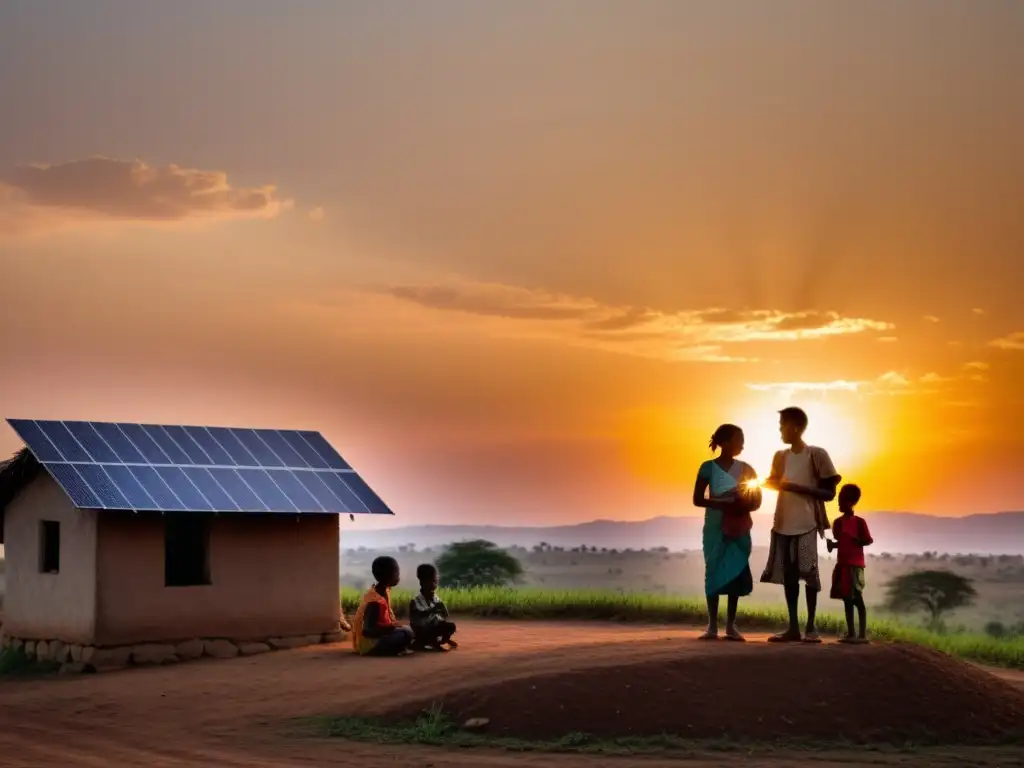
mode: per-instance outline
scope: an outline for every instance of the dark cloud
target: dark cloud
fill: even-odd
[[[386,289],[387,293],[397,298],[416,303],[429,308],[516,319],[551,320],[580,320],[595,312],[595,307],[587,302],[567,302],[554,297],[535,295],[527,291],[496,286],[486,286],[479,290],[466,289],[456,286],[433,285],[429,286],[397,286]]]
[[[777,331],[802,331],[820,328],[840,318],[832,313],[810,312],[802,312],[782,316],[771,323]]]
[[[0,198],[6,205],[17,205],[111,218],[150,221],[176,221],[199,216],[251,218],[273,216],[290,203],[277,197],[274,186],[236,187],[230,185],[224,171],[188,169],[173,164],[159,167],[150,166],[140,160],[125,161],[103,157],[92,157],[53,165],[21,165],[0,172],[0,185],[8,188]]]
[[[625,331],[644,325],[658,319],[659,315],[645,308],[634,307],[624,312],[607,317],[588,321],[584,326],[591,331],[604,331],[608,332]]]
[[[712,308],[700,311],[694,319],[700,322],[712,324],[728,324],[745,323],[762,316],[767,313],[761,312],[752,312],[747,310],[735,309]]]

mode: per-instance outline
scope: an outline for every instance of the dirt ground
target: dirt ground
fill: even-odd
[[[563,756],[353,744],[335,740],[303,740],[286,734],[289,718],[318,714],[383,713],[424,697],[424,685],[437,685],[437,693],[570,669],[605,668],[630,663],[709,658],[757,653],[760,647],[698,642],[693,631],[662,627],[561,623],[464,622],[460,627],[461,648],[455,653],[394,659],[359,659],[345,646],[322,646],[225,661],[205,661],[166,667],[45,680],[0,682],[0,766],[43,768],[58,765],[115,768],[226,766],[232,768],[289,768],[317,766],[406,766],[440,768],[481,768],[509,766],[556,768],[601,765],[658,767],[679,764],[676,759]],[[1021,751],[963,748],[917,754],[844,752],[788,754],[778,750],[752,758],[757,764],[782,766],[919,765],[1024,766]],[[743,753],[691,755],[687,765],[705,768],[743,761]],[[1004,673],[1002,677],[1024,690],[1024,675]],[[826,647],[790,650],[832,652]]]
[[[705,740],[849,742],[868,745],[945,742],[961,744],[1024,741],[1024,692],[973,666],[918,646],[881,644],[855,648],[835,643],[822,647],[758,643],[735,652],[626,665],[608,669],[599,675],[579,669],[474,687],[399,708],[386,719],[406,723],[436,703],[461,722],[471,718],[487,718],[491,735],[532,740],[553,740],[574,732],[607,738],[658,736],[667,732]]]

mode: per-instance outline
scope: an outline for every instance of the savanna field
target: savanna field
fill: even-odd
[[[869,631],[875,638],[911,641],[974,661],[1024,669],[1024,556],[930,555],[883,555],[869,558],[866,600],[869,608]],[[515,588],[442,589],[442,596],[453,613],[468,616],[546,619],[603,620],[699,625],[707,621],[702,591],[703,563],[701,552],[568,550],[512,548],[507,550],[521,562],[525,573]],[[928,627],[924,612],[894,613],[885,609],[886,585],[899,575],[932,568],[947,569],[970,580],[977,594],[972,604],[949,612],[938,627]],[[368,586],[372,558],[382,554],[394,555],[402,566],[403,582],[394,593],[394,604],[400,615],[416,589],[415,568],[419,563],[432,561],[440,555],[441,549],[416,550],[408,545],[396,551],[345,550],[342,555],[341,595],[347,613],[355,612],[361,592]],[[780,587],[757,583],[758,569],[768,553],[756,547],[750,560],[755,574],[754,594],[740,602],[740,620],[743,628],[765,630],[780,628],[786,620]],[[841,604],[828,598],[826,583],[818,607],[820,630],[830,633],[846,632]],[[834,561],[821,553],[822,579],[828,581]]]

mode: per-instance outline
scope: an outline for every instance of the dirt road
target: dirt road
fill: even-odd
[[[211,661],[77,677],[0,683],[0,766],[40,768],[61,765],[103,768],[227,766],[231,768],[288,768],[318,766],[426,766],[452,768],[542,765],[549,768],[602,765],[678,765],[678,760],[577,757],[358,745],[335,740],[302,740],[284,734],[289,718],[321,714],[372,713],[404,701],[422,698],[425,684],[437,685],[439,690],[569,668],[587,668],[686,655],[744,653],[750,650],[739,644],[697,642],[692,631],[664,627],[562,623],[555,624],[465,621],[460,628],[461,649],[455,653],[388,660],[356,658],[346,646],[322,646],[225,661]],[[951,750],[924,755],[844,753],[787,756],[776,752],[757,756],[757,764],[804,766],[811,760],[818,766],[881,765],[1024,765],[1021,755],[1005,751]],[[689,765],[701,768],[737,762],[741,755],[693,755]],[[1018,684],[1024,686],[1024,676],[1007,675]]]

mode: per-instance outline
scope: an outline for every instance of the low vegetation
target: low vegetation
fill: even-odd
[[[487,735],[486,728],[481,731],[469,730],[459,725],[438,705],[414,720],[400,723],[387,723],[372,719],[345,717],[317,717],[298,721],[296,735],[320,738],[336,738],[367,743],[470,748],[495,748],[513,752],[543,752],[630,756],[670,756],[696,758],[704,754],[735,752],[747,757],[769,758],[776,754],[816,753],[819,760],[825,753],[838,752],[842,762],[848,762],[852,755],[865,756],[871,754],[912,754],[920,758],[933,750],[933,746],[909,742],[904,744],[852,744],[839,740],[823,743],[810,740],[792,740],[760,743],[726,738],[714,740],[689,738],[671,733],[647,737],[600,738],[586,733],[569,733],[557,740],[539,741]],[[977,747],[994,757],[1005,755],[1008,759],[1018,754],[1016,747]],[[948,758],[948,749],[939,748],[938,754]]]
[[[590,590],[553,590],[530,588],[477,587],[444,590],[443,598],[452,614],[477,617],[534,620],[600,620],[701,625],[707,621],[705,605],[700,600],[666,595]],[[877,639],[912,642],[976,662],[1014,668],[1024,668],[1024,637],[1002,637],[964,632],[942,633],[884,619],[874,620],[869,617],[869,632]],[[786,623],[786,616],[782,608],[747,605],[740,603],[740,620],[746,629],[778,629]],[[845,620],[839,613],[819,613],[819,627],[823,632],[837,634],[845,631]],[[415,592],[399,588],[393,592],[393,604],[398,615],[403,616]],[[342,590],[342,602],[347,613],[354,614],[360,595],[352,590]]]
[[[41,662],[34,658],[28,658],[23,649],[5,648],[0,651],[0,679],[7,678],[50,674],[56,672],[60,666],[59,662],[45,661]]]
[[[894,611],[889,608],[889,586],[902,576],[921,571],[946,570],[968,579],[977,596],[955,608],[942,607],[937,627],[963,628],[969,631],[1024,635],[1024,555],[941,555],[937,554],[895,555],[884,553],[868,557],[866,598],[870,622],[885,617],[905,623],[927,624],[931,618],[925,606],[909,615],[906,610]],[[685,597],[702,600],[704,567],[701,551],[670,551],[662,546],[643,550],[619,550],[584,547],[565,548],[539,545],[533,548],[509,546],[505,550],[521,564],[524,573],[514,581],[516,586],[557,591],[597,590],[625,595],[642,594]],[[411,544],[384,550],[346,549],[341,558],[340,584],[346,589],[365,590],[370,584],[370,564],[376,555],[396,556],[402,567],[404,586],[413,587],[415,567],[422,562],[438,562],[448,547],[415,547]],[[775,585],[758,583],[759,570],[767,558],[767,549],[755,547],[751,560],[755,581],[753,594],[742,602],[748,607],[779,608],[782,604],[782,590]],[[830,575],[835,555],[821,551],[821,569],[827,580]],[[823,595],[819,605],[824,610],[842,611],[842,604]],[[449,590],[442,568],[442,589]]]
[[[438,706],[416,719],[406,723],[390,724],[362,718],[331,717],[313,718],[302,723],[303,734],[321,738],[337,738],[370,743],[472,748],[486,747],[503,749],[512,752],[561,752],[618,755],[633,755],[680,752],[692,753],[696,750],[711,752],[724,751],[741,751],[750,756],[762,751],[768,753],[776,749],[771,745],[765,745],[763,750],[748,744],[726,739],[718,741],[698,741],[671,734],[654,737],[627,737],[604,739],[581,733],[571,733],[554,741],[539,741],[491,736],[462,728]],[[814,747],[809,744],[797,746]]]

